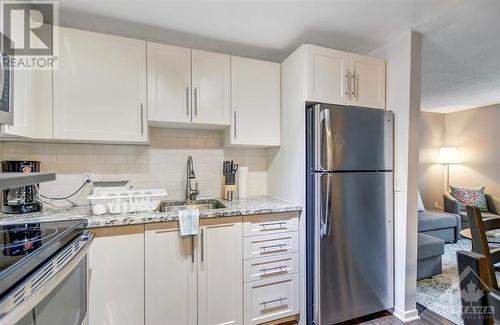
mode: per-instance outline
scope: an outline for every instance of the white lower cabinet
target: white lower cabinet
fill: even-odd
[[[199,250],[198,285],[198,325],[229,324],[242,324],[243,311],[242,286],[242,230],[241,217],[227,219],[240,219],[236,222],[220,221],[216,219],[205,219],[200,221],[201,227],[200,241],[198,246]]]
[[[173,325],[202,324],[212,325],[219,324],[243,324],[242,264],[241,247],[242,232],[241,217],[205,219],[200,220],[200,230],[198,236],[184,238],[180,236],[177,222],[146,225],[145,237],[146,293],[145,301],[146,307],[145,321],[147,325],[169,324]]]
[[[95,237],[89,252],[89,325],[137,325],[144,324],[144,225],[139,225],[130,226],[98,228],[94,231]]]
[[[244,295],[245,297],[245,306],[244,311],[245,315],[244,324],[259,324],[273,320],[278,319],[297,314],[299,313],[299,297],[298,293],[299,289],[299,282],[298,273],[293,275],[274,278],[247,283],[245,283]]]
[[[275,256],[244,260],[244,281],[249,282],[259,280],[267,279],[271,277],[286,275],[296,273],[298,272],[299,266],[298,262],[299,258],[298,253],[293,253],[289,254],[283,254],[279,256]]]
[[[99,228],[94,229],[95,238],[89,253],[89,325],[227,325],[258,324],[292,318],[299,314],[299,257],[296,226],[298,217],[296,212],[242,217],[238,216],[200,219],[198,236],[181,237],[178,222],[169,222]]]
[[[145,229],[145,323],[151,325],[158,324],[193,325],[197,324],[197,263],[195,259],[195,238],[181,238],[177,222],[167,222],[169,223],[146,224]]]
[[[245,216],[243,220],[243,258],[244,290],[243,294],[244,300],[244,325],[260,324],[281,319],[299,314],[299,272],[298,217],[297,212],[262,215]]]

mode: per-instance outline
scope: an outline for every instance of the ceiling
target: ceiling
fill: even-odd
[[[201,0],[172,1],[166,0],[60,0],[60,23],[64,26],[172,44],[176,45],[280,62],[304,42],[362,54],[367,53],[407,30],[414,29],[423,33],[423,74],[422,105],[423,109],[439,111],[442,107],[478,106],[485,103],[500,102],[500,86],[500,37],[493,34],[500,30],[500,24],[496,18],[500,12],[499,0],[331,0],[327,1],[305,0],[300,1],[280,0],[241,0],[223,1]]]
[[[441,112],[449,112],[500,103],[500,1],[495,0],[479,1],[456,7],[442,15],[438,19],[422,25],[415,29],[423,34],[422,73],[422,91],[421,106],[423,110]]]

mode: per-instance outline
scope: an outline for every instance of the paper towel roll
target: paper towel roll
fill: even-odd
[[[238,194],[239,198],[246,198],[248,194],[248,167],[239,167],[238,170]]]

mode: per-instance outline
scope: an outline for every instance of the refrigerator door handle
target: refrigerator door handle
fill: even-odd
[[[331,182],[332,176],[330,175],[326,175],[327,183],[326,185],[327,189],[325,207],[325,211],[326,231],[326,236],[331,237],[332,212],[332,186]]]
[[[325,174],[319,174],[319,180],[317,183],[316,195],[317,199],[317,211],[319,215],[320,225],[320,236],[323,237],[327,236],[331,236],[331,220],[332,200],[331,175]],[[323,186],[324,178],[326,178],[326,192],[322,192]]]
[[[318,171],[322,171],[333,170],[333,142],[332,135],[331,118],[330,109],[326,108],[321,111],[321,105],[316,105],[314,114],[315,118],[315,135],[314,133],[315,141],[315,158],[314,156],[315,163],[314,169]],[[322,127],[324,123],[324,128]]]

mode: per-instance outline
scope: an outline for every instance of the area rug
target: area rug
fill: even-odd
[[[471,251],[471,241],[466,239],[461,239],[455,244],[445,244],[445,252],[442,258],[442,262],[443,273],[435,276],[429,279],[424,279],[417,282],[417,302],[427,308],[457,324],[463,324],[460,314],[461,308],[461,303],[458,276],[456,251],[461,250]]]

